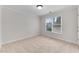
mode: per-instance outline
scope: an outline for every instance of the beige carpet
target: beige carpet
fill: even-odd
[[[40,36],[36,36],[38,37],[29,38],[31,39],[26,39],[15,42],[7,44],[2,46],[2,48],[1,52],[7,52],[12,53],[13,51],[13,53],[17,52],[22,53],[23,52],[24,53],[28,53],[26,52],[31,53],[63,53],[67,52],[65,53],[75,52],[73,53],[79,52],[79,46],[65,42],[60,40],[48,38],[49,37]]]

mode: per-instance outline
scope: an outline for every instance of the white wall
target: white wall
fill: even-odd
[[[14,10],[14,9],[3,7],[2,10],[2,40],[3,44],[14,41],[21,39],[27,38],[38,35],[39,33],[39,18],[36,16],[27,14],[23,14],[19,11]]]
[[[79,5],[78,8],[78,29],[77,27],[78,33],[78,46],[79,44]]]
[[[1,49],[1,45],[2,35],[1,29],[2,31],[2,22],[1,24],[2,18],[1,16],[2,6],[0,6],[0,47]]]
[[[77,8],[74,7],[65,9],[60,11],[55,12],[51,14],[48,14],[40,17],[42,18],[40,18],[41,20],[40,22],[38,17],[33,15],[27,14],[24,13],[24,15],[22,12],[14,10],[14,9],[3,7],[2,10],[2,43],[4,44],[8,42],[15,41],[21,39],[27,38],[38,35],[41,31],[42,36],[43,35],[44,35],[54,38],[60,38],[66,41],[70,42],[77,43]],[[63,24],[63,33],[61,34],[45,32],[45,28],[44,24],[45,26],[44,21],[45,17],[49,15],[51,15],[62,16]],[[41,24],[41,28],[40,26]]]
[[[77,43],[77,7],[73,6],[73,7],[68,8],[55,12],[50,14],[50,13],[46,15],[41,16],[41,34],[47,36],[54,38],[59,38],[69,42]],[[63,24],[62,28],[63,30],[62,34],[53,33],[49,32],[45,32],[45,17],[50,15],[55,16],[62,16],[62,23],[63,21],[62,25]]]

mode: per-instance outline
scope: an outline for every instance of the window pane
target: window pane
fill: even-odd
[[[46,21],[46,31],[50,31],[51,33],[52,29],[52,19],[51,18],[47,18]]]
[[[59,16],[60,17],[55,17],[55,19],[53,19],[53,32],[60,33],[61,33],[61,17]]]

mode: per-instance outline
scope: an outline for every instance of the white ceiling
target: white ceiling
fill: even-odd
[[[8,6],[3,6],[5,7],[14,9],[21,12],[26,14],[39,15],[43,15],[49,13],[51,10],[53,12],[64,9],[64,8],[71,7],[71,5],[45,5],[44,4],[43,9],[39,10],[36,8],[36,5],[6,5]]]

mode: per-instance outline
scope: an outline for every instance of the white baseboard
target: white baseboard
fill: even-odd
[[[0,41],[0,49],[1,51],[2,44]]]
[[[3,45],[14,42],[25,39],[33,38],[32,37],[40,35],[40,33],[35,33],[37,34],[30,35],[27,37],[28,36],[20,37],[20,38],[9,41],[5,42],[2,42],[2,46]]]
[[[1,43],[0,45],[0,50],[1,48]]]
[[[79,45],[79,39],[77,44]]]

